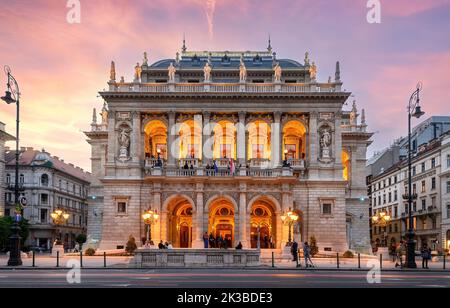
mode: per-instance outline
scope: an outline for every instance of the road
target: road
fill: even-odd
[[[80,274],[81,284],[68,284],[66,277],[69,270],[33,270],[25,269],[21,270],[0,270],[0,288],[18,287],[33,288],[49,287],[54,288],[76,287],[105,288],[143,287],[152,288],[300,288],[340,287],[344,288],[371,287],[424,287],[435,288],[450,287],[450,272],[382,272],[380,284],[369,284],[366,278],[368,273],[364,271],[307,271],[285,270],[233,270],[221,269],[217,270],[205,269],[174,269],[152,270],[118,269],[103,270],[99,269],[83,269]]]

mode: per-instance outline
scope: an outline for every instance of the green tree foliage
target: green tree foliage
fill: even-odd
[[[128,241],[126,245],[126,252],[130,254],[134,253],[134,252],[137,248],[136,240],[135,239],[132,235],[130,235]]]

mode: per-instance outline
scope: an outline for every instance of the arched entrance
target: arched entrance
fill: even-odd
[[[211,203],[210,208],[209,214],[208,229],[208,233],[213,235],[216,240],[214,243],[214,248],[229,248],[234,247],[235,233],[235,223],[234,218],[235,212],[233,204],[228,200],[224,198],[219,198]]]
[[[295,120],[291,120],[284,125],[283,130],[283,153],[285,153],[283,159],[286,159],[292,161],[303,159],[305,159],[306,155],[306,129],[303,123],[299,121]]]
[[[277,238],[276,206],[274,205],[272,201],[265,197],[261,197],[256,200],[251,204],[250,213],[250,248],[258,248],[265,249],[276,248]]]
[[[167,160],[167,128],[164,122],[157,120],[153,120],[146,124],[144,131],[145,131],[145,142],[144,140],[145,157],[151,159],[157,159],[159,154],[160,159]]]
[[[171,201],[168,206],[168,236],[167,240],[172,243],[173,247],[178,248],[188,248],[192,247],[192,243],[193,235],[192,228],[193,218],[192,220],[193,212],[193,207],[190,201],[182,196],[178,196]]]

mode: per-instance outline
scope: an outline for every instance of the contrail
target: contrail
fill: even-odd
[[[208,25],[209,35],[211,40],[213,38],[214,30],[214,16],[216,5],[216,0],[206,0],[206,5],[205,9]]]

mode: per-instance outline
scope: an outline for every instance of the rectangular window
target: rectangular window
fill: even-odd
[[[421,183],[421,193],[425,193],[426,189],[426,183],[427,182],[423,181]]]
[[[394,179],[394,183],[397,183],[397,176],[395,176]]]
[[[125,214],[127,213],[128,201],[129,200],[123,199],[117,199],[116,201],[117,209],[117,213],[120,214]]]
[[[394,218],[397,218],[398,216],[398,208],[396,205],[394,208]]]
[[[383,194],[383,204],[386,204],[386,194]]]
[[[413,212],[416,212],[417,210],[417,202],[413,202]]]
[[[397,201],[398,199],[398,192],[396,189],[394,192],[394,201]]]
[[[324,203],[322,206],[322,214],[327,215],[331,215],[332,213],[332,205],[329,203]]]
[[[450,204],[448,204],[447,207],[447,219],[450,219]]]
[[[415,176],[416,174],[416,167],[414,167],[416,166],[412,167],[412,176]]]
[[[392,194],[393,193],[389,192],[388,197],[388,202],[391,203],[392,201]]]
[[[40,222],[43,223],[47,223],[48,221],[48,210],[46,209],[41,209],[40,212]]]
[[[424,161],[421,165],[421,172],[424,173],[426,168],[424,167],[426,166]]]
[[[44,205],[48,205],[48,194],[41,194],[41,203],[39,204]]]
[[[446,186],[446,193],[449,194],[450,194],[450,181],[447,181]]]
[[[436,166],[436,159],[434,158],[432,158],[431,163],[431,168],[435,168]]]
[[[422,205],[422,210],[426,210],[426,199],[422,199],[421,201]]]
[[[436,188],[436,179],[434,176],[431,180],[431,190],[435,190]]]
[[[431,205],[434,209],[436,206],[436,197],[432,197],[431,200]]]
[[[417,192],[416,184],[413,184],[413,186],[412,193],[414,194],[418,193]]]
[[[450,168],[450,155],[447,155],[447,168]]]
[[[381,195],[379,195],[378,198],[378,205],[381,205]]]
[[[322,199],[318,201],[320,201],[321,215],[325,216],[329,216],[333,215],[333,207],[334,201],[329,199]]]
[[[377,200],[375,196],[373,199],[373,205],[376,206],[377,206],[377,201],[376,203]]]

